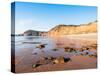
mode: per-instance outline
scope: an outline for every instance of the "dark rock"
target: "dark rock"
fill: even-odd
[[[43,64],[34,64],[33,63],[32,68],[35,68]]]
[[[60,57],[53,60],[54,65],[55,64],[57,64],[61,63],[62,64],[67,62],[71,60],[70,58]]]
[[[35,55],[38,53],[33,53]]]
[[[64,58],[64,62],[67,62],[72,60],[69,58],[62,57]]]
[[[58,50],[57,48],[55,48],[51,50],[55,51],[59,51]]]
[[[52,57],[44,57],[46,61],[47,60],[54,60],[56,58]]]
[[[43,44],[38,45],[36,48],[41,48],[39,49],[45,48],[45,45]]]

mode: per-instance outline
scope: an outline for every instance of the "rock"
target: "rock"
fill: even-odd
[[[35,68],[43,64],[34,64],[33,63],[32,68]]]
[[[45,45],[43,44],[38,45],[36,48],[41,48],[39,49],[45,48]]]
[[[58,63],[62,64],[67,62],[71,60],[70,58],[60,57],[58,58],[57,58],[52,62],[55,64],[60,64]]]
[[[89,53],[89,51],[88,50],[84,50],[83,53],[84,55],[88,55]]]
[[[69,47],[65,47],[64,50],[67,52],[69,52],[70,48]]]
[[[69,58],[64,58],[64,62],[67,62],[72,60]]]
[[[84,50],[84,48],[80,48],[80,51],[83,52]]]
[[[45,60],[50,60],[52,61],[57,58],[51,57],[44,57]]]
[[[58,64],[59,62],[60,61],[56,59],[52,62],[55,64]]]
[[[66,47],[64,48],[66,52],[76,52],[76,50],[74,48]]]
[[[33,53],[35,55],[38,53]]]
[[[70,48],[68,47],[63,48],[66,50]]]
[[[45,57],[43,58],[38,61],[37,62],[37,63],[32,65],[32,68],[35,68],[42,65],[49,64],[62,64],[67,62],[71,60],[70,58],[61,57],[57,58],[51,57]]]
[[[86,50],[87,50],[91,49],[87,47]]]
[[[58,58],[59,62],[60,63],[64,63],[64,57],[60,57]]]
[[[94,57],[97,57],[97,54],[95,54]]]
[[[91,57],[97,57],[97,54],[95,53],[91,54],[88,55]]]
[[[55,48],[51,50],[55,51],[59,51],[58,50],[57,48]]]

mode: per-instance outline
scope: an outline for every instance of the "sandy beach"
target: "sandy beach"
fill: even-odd
[[[28,42],[29,43],[23,43],[22,41],[22,46],[20,45],[15,45],[16,49],[15,50],[15,72],[19,73],[26,72],[35,72],[52,71],[68,70],[85,69],[96,68],[97,66],[97,34],[95,33],[91,33],[93,34],[85,34],[71,35],[65,36],[67,37],[52,38],[52,40],[54,42],[54,43],[51,42],[49,41],[52,41],[51,40],[47,41],[43,42],[44,43],[46,42],[47,46],[46,44],[45,47],[41,49],[37,48],[38,47],[36,46],[40,44],[33,44]],[[52,57],[50,56],[57,58],[62,57],[62,56],[66,58],[70,58],[71,60],[67,62],[54,64],[51,63],[43,64],[37,67],[33,68],[32,65],[38,63],[36,62],[42,59],[40,58],[47,57]],[[66,46],[67,47],[72,48],[76,51],[71,52],[65,51]],[[81,51],[84,47],[85,49],[82,51]],[[86,52],[88,54],[85,54],[85,52]],[[51,44],[47,44],[49,43],[50,42],[50,43]],[[88,52],[85,51],[90,51]],[[95,54],[96,56],[93,55]],[[44,41],[43,39],[42,41]],[[22,47],[19,47],[20,46]],[[86,50],[87,49],[89,50]]]

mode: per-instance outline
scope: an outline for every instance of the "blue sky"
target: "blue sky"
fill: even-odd
[[[16,2],[15,7],[15,33],[17,34],[22,33],[27,30],[32,29],[30,30],[46,31],[47,31],[56,26],[56,25],[63,24],[69,25],[70,24],[74,24],[76,25],[83,24],[95,21],[96,19],[97,21],[97,7],[93,6],[86,6],[70,5],[63,5],[59,4],[61,5],[55,4],[46,4],[36,3],[20,2]]]

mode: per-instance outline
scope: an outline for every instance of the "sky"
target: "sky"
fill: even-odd
[[[69,5],[65,4],[67,5],[57,4],[52,4],[38,3],[22,2],[15,2],[15,33],[18,34],[22,33],[27,30],[32,30],[43,31],[47,31],[56,26],[57,25],[61,24],[72,25],[77,25],[89,23],[89,22],[93,22],[97,20],[97,7],[93,6],[85,6],[73,5]]]

